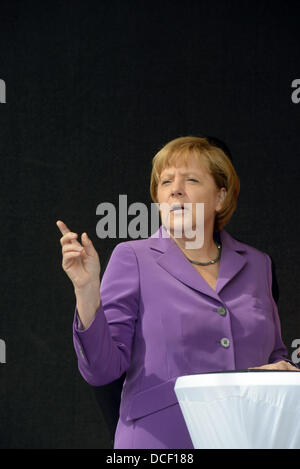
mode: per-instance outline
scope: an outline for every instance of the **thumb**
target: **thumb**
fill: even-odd
[[[91,256],[94,255],[95,251],[95,249],[93,245],[91,240],[89,238],[87,234],[88,233],[83,233],[81,237],[82,240],[82,244],[87,255]]]

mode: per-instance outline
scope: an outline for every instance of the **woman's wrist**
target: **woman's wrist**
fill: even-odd
[[[100,306],[101,301],[100,296],[100,282],[94,284],[90,284],[83,288],[75,289],[77,311],[79,315],[82,324],[85,329],[90,325],[94,318],[96,313]]]

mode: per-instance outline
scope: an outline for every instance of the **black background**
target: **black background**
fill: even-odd
[[[300,106],[291,101],[291,82],[300,76],[299,2],[185,0],[181,1],[142,1],[120,0],[40,2],[0,0],[0,78],[6,81],[6,104],[0,104],[1,210],[1,293],[0,338],[6,341],[6,363],[0,365],[0,444],[2,448],[110,448],[110,436],[92,389],[79,374],[72,338],[72,325],[75,302],[72,284],[61,268],[60,233],[55,223],[60,218],[76,233],[88,232],[99,254],[103,272],[113,247],[124,239],[99,239],[96,234],[96,206],[102,202],[111,202],[118,206],[119,194],[127,194],[129,204],[138,200],[150,205],[149,187],[152,157],[163,145],[173,138],[188,135],[214,135],[227,141],[242,185],[237,211],[225,229],[239,239],[271,255],[275,263],[280,292],[279,307],[283,339],[291,353],[291,341],[300,336],[298,275],[299,271],[299,143]]]

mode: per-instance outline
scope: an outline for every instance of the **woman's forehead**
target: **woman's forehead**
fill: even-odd
[[[182,171],[184,173],[187,171],[192,170],[198,172],[206,172],[207,168],[202,158],[197,157],[193,155],[189,155],[184,159],[183,155],[179,155],[174,161],[171,160],[167,162],[165,166],[162,168],[161,173],[172,172],[176,170]]]

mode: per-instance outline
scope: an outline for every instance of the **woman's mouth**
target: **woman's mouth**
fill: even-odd
[[[173,207],[172,205],[170,210],[171,212],[180,211],[184,210],[184,206],[180,205],[174,205]]]

